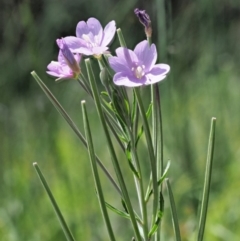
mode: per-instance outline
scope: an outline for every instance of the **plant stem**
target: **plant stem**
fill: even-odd
[[[86,101],[82,101],[81,103],[82,107],[83,118],[85,133],[88,146],[89,157],[90,159],[93,175],[96,189],[97,190],[98,198],[103,217],[108,231],[109,237],[111,241],[115,241],[115,237],[113,232],[111,224],[106,207],[103,193],[99,176],[97,168],[95,153],[93,145],[91,133],[88,119],[85,102]]]
[[[153,148],[151,136],[148,123],[147,120],[144,108],[139,91],[139,87],[134,89],[138,103],[140,113],[142,117],[144,130],[146,138],[147,146],[148,146],[149,158],[151,169],[152,174],[153,192],[153,206],[152,221],[152,225],[154,224],[157,212],[158,204],[158,189],[157,176],[156,165],[156,161]]]
[[[61,105],[56,98],[43,82],[40,78],[36,73],[35,71],[31,72],[31,73],[34,78],[43,91],[49,99],[53,105],[56,109],[69,125],[80,140],[87,149],[87,144],[85,139],[84,137],[76,125],[65,110]],[[118,193],[122,196],[121,190],[111,175],[98,157],[96,155],[96,159],[98,164],[106,176],[112,184]]]
[[[141,237],[138,228],[135,215],[132,206],[128,193],[124,179],[120,168],[114,148],[112,143],[106,123],[102,109],[102,107],[100,101],[99,95],[96,84],[90,61],[90,59],[86,59],[85,62],[92,91],[94,97],[95,103],[97,110],[106,138],[111,157],[115,172],[116,173],[123,196],[125,202],[129,213],[133,228],[136,236],[136,240],[141,241]]]

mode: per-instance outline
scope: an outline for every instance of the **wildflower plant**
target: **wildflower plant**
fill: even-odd
[[[104,29],[96,18],[89,18],[87,22],[81,21],[77,24],[76,36],[64,37],[56,41],[59,48],[58,62],[52,61],[47,67],[49,75],[57,77],[56,81],[67,79],[77,80],[86,93],[93,99],[106,138],[107,148],[105,142],[103,148],[108,149],[114,169],[116,180],[96,154],[93,143],[93,135],[89,122],[87,108],[88,104],[84,99],[81,103],[84,128],[83,134],[58,101],[36,73],[32,72],[34,78],[58,111],[77,135],[82,143],[88,150],[90,163],[95,183],[96,194],[109,237],[111,241],[117,240],[108,212],[111,211],[124,218],[128,219],[131,226],[133,239],[137,241],[161,240],[161,222],[164,215],[164,202],[166,194],[163,187],[167,188],[172,215],[173,225],[176,240],[181,240],[176,208],[170,182],[167,176],[171,161],[163,160],[163,138],[159,83],[167,77],[171,67],[167,64],[157,64],[157,46],[151,42],[152,29],[150,17],[144,10],[135,9],[135,13],[144,27],[147,40],[141,40],[133,50],[127,48],[125,40],[120,29],[116,30],[116,21],[109,22]],[[211,177],[215,132],[216,119],[212,118],[205,176],[204,188],[200,214],[197,240],[201,241],[203,237],[206,219]],[[132,201],[128,193],[133,191],[128,189],[121,167],[121,163],[117,154],[113,141],[117,143],[120,149],[124,154],[135,183],[138,202],[138,208]],[[75,240],[69,229],[46,181],[37,163],[33,164],[56,212],[67,240]],[[104,192],[99,175],[99,169],[103,172],[118,194],[115,201],[121,201],[123,209],[118,209],[104,198]],[[142,170],[146,163],[142,163],[139,157],[139,144],[144,139],[146,144],[146,150],[150,171],[148,181],[143,175]],[[115,50],[116,56],[112,55],[108,50],[108,46],[117,32],[120,47]],[[146,110],[141,93],[142,88],[151,88],[151,100]],[[91,62],[96,60],[99,64],[99,75],[94,74]],[[82,73],[80,65],[85,63],[87,73]],[[97,82],[101,82],[105,90],[101,92]]]

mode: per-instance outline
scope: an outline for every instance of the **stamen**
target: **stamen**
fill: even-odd
[[[135,75],[138,79],[142,78],[145,74],[145,72],[143,70],[145,66],[144,67],[142,66],[137,66],[139,67],[135,68]]]
[[[91,42],[91,41],[88,35],[84,34],[83,33],[82,37],[85,41],[90,42]]]

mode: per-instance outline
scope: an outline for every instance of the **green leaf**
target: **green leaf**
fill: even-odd
[[[122,217],[130,220],[130,215],[127,213],[116,208],[109,204],[110,203],[105,202],[105,205],[112,211],[118,215]],[[139,216],[135,213],[137,222],[142,226],[142,222]]]
[[[144,131],[143,124],[138,132],[136,140],[135,147],[137,147],[139,141]],[[147,112],[146,113],[146,117],[149,118],[151,114],[152,110],[152,103],[151,103],[148,108]]]
[[[125,143],[129,143],[129,141],[126,136],[120,135],[119,134],[119,138]]]
[[[150,103],[146,113],[146,117],[149,118],[152,112],[152,108],[153,104],[151,103]]]
[[[144,131],[144,129],[142,125],[137,135],[137,138],[135,143],[135,147],[137,147],[139,141]]]
[[[155,222],[150,231],[148,235],[149,239],[150,239],[152,235],[156,232],[159,226],[159,224],[163,216],[163,212],[159,210],[157,214],[157,217]]]
[[[105,96],[109,98],[109,95],[107,91],[103,91],[102,90],[101,95]]]
[[[124,218],[129,219],[130,219],[130,215],[127,213],[116,208],[109,204],[110,203],[105,202],[106,207],[108,208],[115,213]]]
[[[132,161],[131,147],[131,143],[129,142],[126,149],[125,153],[126,153],[127,158],[130,168],[135,176],[139,179],[140,179],[140,175],[138,171],[136,169]]]
[[[170,167],[171,162],[169,161],[171,160],[169,160],[162,176],[158,181],[158,186],[160,186],[163,182],[166,177],[167,174]],[[153,193],[153,189],[149,190],[151,189],[149,188],[148,187],[149,191],[147,191],[146,197],[145,199],[147,203],[150,197]]]

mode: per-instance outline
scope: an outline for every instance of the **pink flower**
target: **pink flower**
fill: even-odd
[[[111,67],[116,73],[113,78],[114,83],[117,85],[121,85],[129,87],[135,87],[145,85],[153,84],[158,82],[164,79],[166,75],[170,70],[170,66],[166,64],[155,64],[157,59],[157,54],[156,47],[153,43],[150,47],[146,39],[138,44],[133,51],[123,47],[116,49],[117,57],[109,57],[109,63]]]
[[[76,33],[77,38],[73,36],[67,37],[64,38],[64,39],[66,43],[73,53],[80,53],[86,55],[95,55],[97,56],[102,54],[108,50],[108,49],[107,45],[110,43],[113,38],[116,31],[116,26],[115,21],[112,21],[108,23],[104,29],[104,31],[100,23],[97,19],[93,18],[88,18],[87,22],[81,21],[77,24]]]
[[[56,77],[60,77],[55,80],[57,81],[65,79],[70,79],[75,78],[79,75],[80,71],[80,69],[79,64],[81,59],[81,55],[72,53],[63,39],[57,39],[57,43],[60,49],[58,57],[58,61],[51,61],[51,62],[47,67],[48,71],[47,72],[48,74]]]

